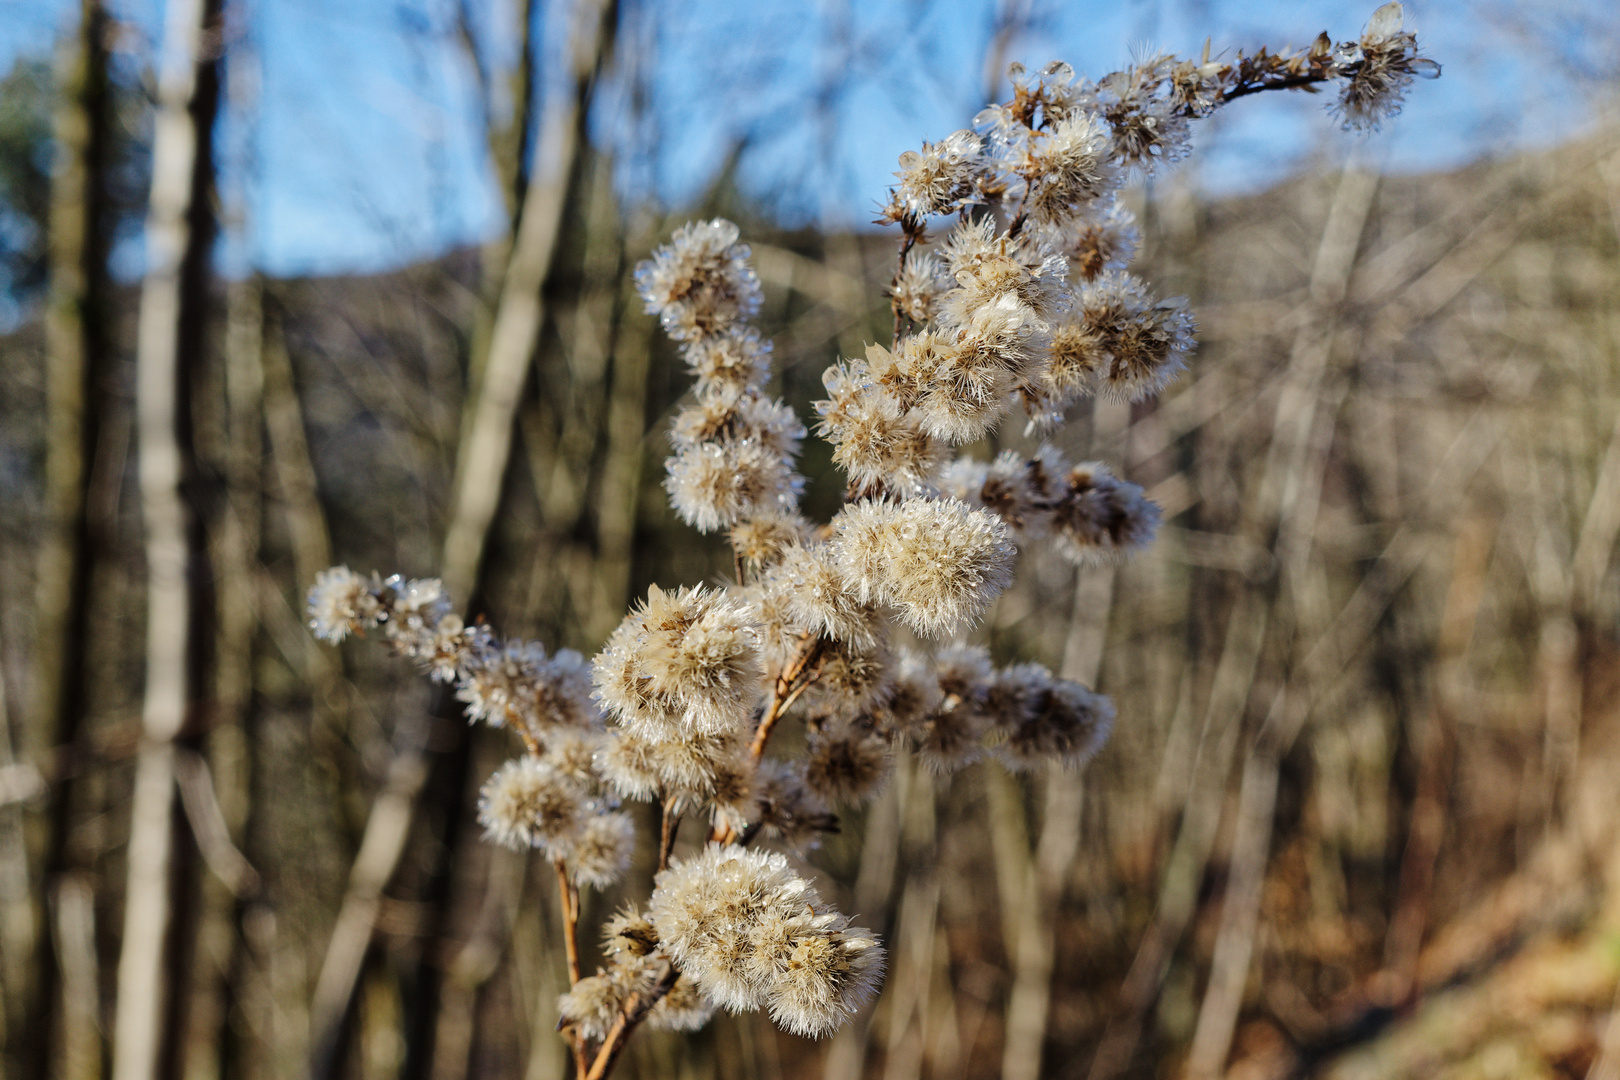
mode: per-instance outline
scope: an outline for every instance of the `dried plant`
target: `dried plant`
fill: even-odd
[[[985,109],[969,129],[905,155],[881,219],[903,230],[893,285],[894,339],[827,368],[817,428],[849,480],[845,506],[824,526],[800,516],[797,458],[806,430],[790,408],[766,395],[771,347],[752,325],[762,293],[736,226],[722,220],[688,224],[636,271],[636,286],[697,377],[691,402],[674,419],[665,487],[680,518],[704,533],[725,529],[735,553],[736,579],[725,585],[651,589],[590,661],[464,623],[437,582],[363,576],[339,566],[320,575],[309,595],[310,627],[331,643],[369,628],[457,692],[470,718],[515,731],[527,749],[483,785],[478,813],[491,841],[549,857],[560,880],[571,988],[560,1000],[561,1025],[582,1076],[606,1076],[637,1026],[693,1031],[717,1008],[767,1011],[783,1029],[816,1037],[838,1028],[876,992],[884,971],[883,945],[825,901],[782,851],[802,849],[835,824],[836,807],[872,798],[905,750],[941,773],[993,756],[1011,770],[1084,765],[1105,741],[1115,717],[1110,699],[1032,663],[996,669],[985,649],[956,641],[1012,581],[1018,546],[1049,542],[1076,563],[1123,558],[1152,542],[1160,510],[1102,463],[1071,464],[1053,447],[983,461],[950,455],[1022,408],[1031,432],[1050,431],[1092,393],[1138,400],[1158,392],[1184,368],[1195,344],[1192,313],[1127,270],[1138,236],[1116,194],[1130,173],[1149,174],[1187,155],[1191,122],[1248,93],[1337,83],[1344,126],[1363,130],[1394,114],[1412,77],[1436,75],[1393,3],[1378,9],[1359,41],[1221,60],[1155,56],[1092,84],[1059,62],[1036,76],[1012,66],[1013,100]],[[604,927],[604,968],[585,976],[578,951],[579,888],[612,886],[630,864],[636,832],[623,800],[653,801],[660,813],[655,886],[645,905],[623,907]],[[801,758],[769,756],[771,733],[795,709],[807,729]],[[706,816],[709,843],[685,859],[671,855],[683,817]],[[955,217],[932,253],[927,223]],[[931,651],[899,640],[947,642]]]

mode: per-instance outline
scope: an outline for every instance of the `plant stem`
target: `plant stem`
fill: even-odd
[[[587,1080],[602,1080],[611,1072],[629,1037],[646,1015],[670,990],[681,975],[671,964],[663,977],[649,991],[632,995],[609,1031],[588,1072],[580,1074]]]
[[[668,804],[660,799],[660,842],[658,864],[659,872],[667,869],[671,852],[678,833],[681,818],[680,814],[670,812]]]
[[[749,749],[751,762],[757,763],[763,755],[765,746],[774,727],[784,713],[814,680],[814,675],[806,678],[806,674],[820,657],[823,649],[823,640],[817,636],[813,641],[808,639],[798,655],[783,668],[776,681],[771,701],[759,723]]]
[[[563,860],[558,859],[553,862],[558,877],[559,899],[563,916],[564,942],[571,988],[581,981],[581,970],[577,938],[577,926],[579,914],[579,896],[577,887],[571,880]],[[577,1030],[570,1028],[565,1034],[574,1058],[576,1077],[585,1077],[588,1069],[587,1050],[584,1038]]]

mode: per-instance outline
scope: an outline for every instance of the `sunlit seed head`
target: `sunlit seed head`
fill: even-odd
[[[670,243],[658,249],[650,259],[638,264],[633,278],[649,312],[658,315],[666,332],[677,341],[685,341],[721,333],[756,314],[762,299],[758,279],[748,262],[750,252],[748,246],[738,243],[738,228],[728,220],[716,219],[708,222],[691,222],[676,231]]]
[[[780,590],[785,599],[788,615],[793,624],[837,642],[847,642],[859,648],[872,648],[876,643],[880,628],[877,613],[853,591],[835,560],[832,550],[826,544],[792,545],[784,551],[780,563],[771,571],[772,587]]]
[[[755,328],[746,326],[732,326],[721,332],[687,341],[682,347],[681,355],[701,384],[740,391],[761,389],[769,379],[772,344],[763,338]]]
[[[562,851],[575,841],[582,824],[585,794],[577,784],[546,763],[531,757],[523,757],[506,763],[489,778],[481,789],[478,810],[487,838],[514,850],[534,848]]]
[[[813,531],[811,524],[798,514],[778,514],[751,518],[739,522],[730,529],[728,538],[735,554],[748,568],[756,573],[779,562],[790,547],[808,542]]]
[[[674,508],[683,521],[704,533],[728,527],[749,516],[795,512],[802,481],[782,454],[755,438],[738,441],[704,442],[690,446],[666,460],[666,488]]]
[[[612,635],[593,665],[598,701],[624,725],[650,725],[651,733],[675,723],[688,732],[718,733],[734,730],[747,720],[760,694],[761,670],[757,630],[751,605],[724,590],[699,588],[664,591],[653,586],[646,601],[631,612]]]
[[[306,606],[309,627],[317,638],[336,644],[352,633],[375,626],[387,614],[378,596],[383,584],[373,576],[368,578],[352,571],[346,566],[337,566],[320,572],[308,592]]]
[[[860,597],[894,605],[911,629],[931,637],[949,633],[981,615],[990,602],[1010,584],[1014,551],[1005,525],[989,513],[950,499],[913,499],[899,504],[871,501],[846,506],[835,523],[839,531],[833,542],[840,569]]]
[[[634,824],[629,815],[616,811],[587,816],[567,847],[566,861],[573,878],[580,883],[601,889],[615,883],[629,867],[636,839]]]

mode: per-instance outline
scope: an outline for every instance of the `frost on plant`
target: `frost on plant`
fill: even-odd
[[[1195,345],[1193,313],[1130,270],[1140,235],[1118,196],[1122,185],[1186,157],[1193,123],[1236,99],[1265,90],[1338,86],[1334,110],[1347,128],[1369,129],[1395,114],[1413,78],[1439,74],[1404,28],[1399,4],[1385,4],[1356,41],[1194,60],[1159,54],[1092,82],[1060,62],[1036,72],[1012,66],[1013,98],[982,110],[971,127],[904,154],[880,221],[900,227],[900,251],[888,290],[893,336],[827,366],[814,424],[847,482],[843,507],[825,524],[800,514],[797,460],[807,427],[788,405],[767,395],[772,345],[753,323],[763,295],[736,226],[722,219],[685,225],[634,272],[641,299],[676,344],[696,381],[670,428],[665,487],[679,517],[702,532],[723,531],[735,552],[735,582],[649,589],[593,657],[498,636],[457,616],[437,581],[363,576],[341,566],[321,573],[307,597],[310,629],[331,644],[370,630],[455,692],[470,719],[514,731],[525,750],[484,782],[477,811],[490,841],[552,861],[560,884],[571,973],[558,1024],[593,1077],[605,1075],[637,1026],[694,1031],[717,1010],[765,1010],[784,1029],[814,1038],[836,1030],[878,991],[886,961],[882,943],[823,898],[793,860],[836,825],[838,809],[871,800],[903,754],[944,773],[990,758],[1012,771],[1082,767],[1104,744],[1116,719],[1110,699],[1031,662],[1002,666],[964,637],[1013,579],[1019,548],[1047,544],[1078,565],[1125,559],[1153,542],[1161,511],[1105,462],[1071,462],[1052,446],[983,460],[962,451],[1020,412],[1029,433],[1050,432],[1091,394],[1135,401],[1158,394],[1190,364]],[[650,898],[620,909],[602,928],[601,965],[588,974],[577,952],[578,889],[611,887],[629,868],[638,839],[654,849],[657,874]],[[639,838],[626,801],[656,805],[659,835]],[[802,725],[801,752],[782,757],[770,737],[784,721]],[[700,846],[675,853],[681,822],[698,819],[706,831]]]

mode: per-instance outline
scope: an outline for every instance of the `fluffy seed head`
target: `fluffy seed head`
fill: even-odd
[[[889,290],[894,305],[901,315],[917,325],[927,324],[934,318],[938,296],[949,284],[942,278],[942,267],[934,255],[914,249],[907,254]]]
[[[376,625],[387,614],[378,596],[383,584],[374,576],[367,578],[352,571],[346,566],[336,566],[319,573],[307,596],[306,608],[309,619],[308,625],[318,639],[339,643],[348,635]]]
[[[1007,739],[996,748],[1008,768],[1018,771],[1031,771],[1046,761],[1056,761],[1068,768],[1077,768],[1089,761],[1106,741],[1111,731],[1115,713],[1111,700],[1073,681],[1054,680],[1043,690],[1027,694],[1017,710],[1016,723],[1007,728]],[[997,716],[998,722],[1013,717]]]
[[[939,143],[924,143],[921,151],[905,151],[899,158],[900,169],[895,174],[899,181],[894,200],[908,213],[920,217],[952,211],[964,201],[972,201],[975,191],[973,182],[982,145],[979,136],[969,130],[955,132]]]
[[[624,955],[641,957],[651,954],[658,946],[657,932],[651,923],[640,910],[632,905],[627,905],[618,910],[603,926],[603,953],[611,957]]]
[[[902,399],[889,391],[890,384],[900,395],[911,394],[911,381],[900,374],[894,356],[880,346],[871,346],[868,355],[876,358],[879,366],[853,361],[827,369],[822,379],[831,397],[814,404],[822,418],[817,431],[833,445],[833,462],[847,471],[852,486],[859,490],[891,490],[900,494],[918,494],[926,490],[942,453],[938,443],[924,431],[917,416],[907,412]]]
[[[737,325],[714,334],[689,340],[682,347],[681,354],[700,384],[740,392],[760,389],[769,379],[771,343],[763,338],[755,328]]]
[[[868,726],[850,720],[834,719],[824,723],[808,735],[805,756],[805,784],[826,803],[862,803],[874,797],[882,788],[892,771],[893,761],[889,743]]]
[[[952,499],[913,499],[899,504],[871,501],[849,505],[840,513],[834,549],[840,568],[859,596],[894,605],[906,623],[919,633],[932,636],[947,634],[979,616],[1011,581],[1014,552],[1005,525],[992,515]]]
[[[930,658],[903,648],[892,666],[892,677],[887,700],[874,717],[878,732],[889,740],[902,739],[909,740],[941,705],[944,697]]]
[[[646,601],[631,612],[611,636],[592,666],[598,700],[626,726],[647,725],[653,734],[664,733],[672,723],[689,732],[722,733],[742,726],[758,698],[761,677],[756,628],[750,607],[723,590],[681,588],[666,592],[653,585]]]
[[[884,971],[884,949],[868,929],[851,926],[841,917],[827,927],[810,926],[802,933],[786,937],[780,948],[780,970],[771,983],[774,991],[769,1000],[770,1015],[779,1026],[802,1037],[820,1038],[838,1029],[875,995]]]
[[[843,715],[852,715],[866,711],[880,703],[888,691],[891,676],[889,656],[881,635],[867,648],[848,641],[823,641],[817,665],[818,676],[805,692],[804,699],[813,709]],[[874,627],[881,631],[884,625],[878,622]]]
[[[585,794],[577,784],[543,761],[527,756],[506,763],[487,780],[480,791],[479,818],[487,838],[514,850],[539,848],[562,853],[574,842],[580,830]]]
[[[884,953],[875,938],[823,903],[813,886],[793,872],[781,854],[712,845],[701,854],[675,863],[657,877],[648,914],[667,953],[702,996],[734,1011],[765,1006],[780,1025],[795,1033],[818,1036],[836,1029],[869,998],[881,976]]]
[[[837,642],[850,643],[861,650],[875,647],[879,631],[879,619],[869,602],[863,601],[851,589],[840,569],[829,546],[824,544],[795,545],[784,550],[780,563],[772,570],[767,588],[780,591],[792,624]]]
[[[1399,114],[1404,96],[1414,77],[1433,78],[1440,76],[1440,66],[1433,61],[1419,56],[1415,36],[1402,28],[1404,15],[1401,3],[1390,2],[1377,9],[1356,46],[1340,57],[1337,66],[1347,74],[1336,108],[1346,130],[1375,131],[1384,120]]]
[[[633,278],[649,313],[657,314],[667,334],[679,342],[719,333],[757,313],[762,297],[757,277],[748,263],[750,248],[738,242],[738,230],[735,224],[718,218],[708,222],[691,222],[676,231],[670,242],[637,267]]]
[[[1036,133],[1029,144],[1022,170],[1029,178],[1028,211],[1035,220],[1050,223],[1064,221],[1096,200],[1110,194],[1119,184],[1118,172],[1109,164],[1110,141],[1108,127],[1094,116],[1080,113],[1056,123],[1050,130]]]
[[[666,486],[672,505],[683,521],[704,533],[730,526],[747,517],[795,512],[802,480],[793,471],[791,461],[761,440],[752,438],[733,441],[696,443],[666,459]]]
[[[1059,550],[1072,561],[1079,563],[1106,561],[1130,555],[1150,544],[1156,533],[1160,518],[1159,506],[1144,497],[1140,486],[1118,479],[1101,462],[1076,465],[1064,478],[1052,512],[1052,527],[1057,536]]]
[[[837,824],[822,800],[805,782],[805,763],[801,761],[786,762],[764,757],[759,761],[755,777],[753,817],[766,836],[789,848],[812,846],[823,832],[829,831]]]
[[[657,1003],[647,1017],[647,1023],[652,1030],[683,1032],[693,1032],[701,1029],[713,1016],[714,1006],[698,989],[690,979],[681,978]]]
[[[1053,396],[1069,402],[1090,384],[1118,398],[1135,401],[1159,392],[1180,373],[1195,346],[1193,318],[1181,299],[1156,301],[1141,280],[1123,271],[1109,270],[1081,286],[1079,305],[1071,319],[1055,328],[1046,380]]]
[[[979,647],[957,646],[939,651],[932,663],[942,698],[939,705],[907,732],[922,762],[935,772],[946,773],[961,769],[977,761],[982,753],[982,740],[990,725],[985,706],[994,673],[987,652]]]
[[[569,847],[566,858],[570,871],[577,882],[599,888],[604,888],[616,882],[628,868],[633,854],[636,836],[633,821],[627,814],[615,811],[587,817]]]
[[[735,553],[755,573],[779,562],[790,546],[807,543],[813,530],[808,522],[796,513],[749,518],[739,522],[730,529],[728,539]]]
[[[800,904],[816,899],[813,888],[791,871],[784,855],[710,844],[702,853],[675,862],[657,876],[647,915],[657,931],[663,950],[706,997],[733,1012],[756,1008],[764,1003],[764,988],[746,974],[749,932],[763,916],[773,911],[796,911]]]
[[[620,957],[596,974],[582,979],[559,999],[560,1025],[574,1028],[587,1039],[600,1040],[605,1036],[619,1016],[631,995],[648,991],[662,972],[663,963],[655,959],[636,957]]]

